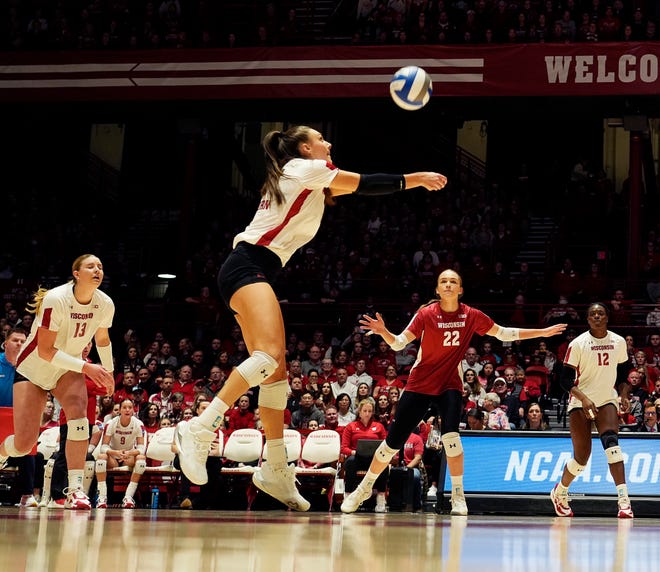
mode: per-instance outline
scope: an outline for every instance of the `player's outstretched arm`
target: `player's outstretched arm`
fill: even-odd
[[[364,315],[360,320],[360,324],[369,330],[366,335],[376,334],[380,335],[383,339],[393,350],[398,351],[402,349],[409,343],[414,340],[416,336],[408,330],[404,330],[401,334],[394,335],[386,328],[385,323],[380,313],[376,312],[376,317],[374,318],[368,315]]]
[[[537,329],[535,328],[519,328],[503,327],[496,324],[486,333],[502,341],[511,341],[535,338],[538,337],[552,337],[561,334],[566,328],[568,324],[557,324],[544,328]]]
[[[340,170],[335,177],[330,186],[331,196],[336,196],[354,193],[375,196],[389,194],[402,190],[420,187],[433,191],[440,190],[447,184],[447,179],[444,175],[434,172],[418,172],[401,175],[380,173],[370,174],[362,174]]]

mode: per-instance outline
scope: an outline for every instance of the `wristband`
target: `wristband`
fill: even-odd
[[[66,353],[61,350],[57,350],[53,357],[51,359],[50,363],[59,368],[81,373],[85,363],[81,358],[77,358]]]

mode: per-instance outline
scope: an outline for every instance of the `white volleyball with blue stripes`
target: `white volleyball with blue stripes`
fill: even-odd
[[[395,72],[390,82],[390,93],[393,100],[400,108],[407,110],[415,110],[420,109],[428,103],[432,94],[432,82],[430,77],[422,68],[415,66],[406,66]]]

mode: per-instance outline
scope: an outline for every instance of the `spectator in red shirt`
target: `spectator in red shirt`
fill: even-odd
[[[336,406],[332,405],[327,406],[324,412],[325,418],[324,424],[320,425],[320,428],[332,430],[336,431],[341,434],[343,431],[344,427],[339,425],[338,420],[338,414]]]
[[[371,376],[384,376],[386,371],[389,366],[394,366],[396,369],[396,354],[388,345],[383,339],[378,344],[377,351],[370,361],[369,372]]]
[[[654,330],[649,337],[649,345],[644,348],[644,351],[646,355],[646,359],[649,364],[657,367],[660,362],[660,332]]]
[[[369,400],[362,400],[358,406],[357,413],[358,418],[345,427],[342,434],[341,453],[346,457],[344,463],[346,492],[354,490],[358,483],[357,472],[360,468],[359,463],[360,459],[356,457],[357,442],[361,439],[369,439],[384,440],[387,434],[385,427],[374,418],[374,404]],[[374,483],[374,487],[377,491],[376,512],[385,512],[385,494],[388,474],[385,470]],[[370,459],[366,459],[366,464],[369,465]]]
[[[413,471],[413,513],[422,509],[422,495],[423,491],[422,482],[422,471],[424,467],[422,459],[424,452],[424,442],[419,434],[420,427],[418,426],[410,435],[403,447],[404,457],[402,465]]]
[[[389,365],[386,370],[383,377],[374,378],[373,396],[376,400],[380,394],[388,394],[391,387],[395,387],[401,390],[405,388],[405,384],[401,376],[398,376],[395,366]]]
[[[175,393],[179,392],[184,395],[184,400],[186,405],[192,405],[194,398],[194,381],[192,375],[192,369],[190,365],[185,365],[180,368],[178,378],[173,387],[172,391]]]
[[[226,415],[227,429],[229,434],[235,430],[247,428],[254,428],[254,415],[250,409],[250,399],[248,395],[244,394],[238,399],[238,406],[229,410]]]
[[[319,384],[326,381],[331,383],[336,381],[336,370],[334,366],[331,358],[324,358],[321,362],[321,367],[319,371]]]
[[[532,364],[525,369],[525,375],[526,379],[520,395],[520,400],[523,405],[527,401],[534,401],[538,402],[542,394],[546,392],[548,384],[549,370],[543,365],[540,354],[532,356]]]
[[[113,395],[113,399],[114,403],[121,403],[125,399],[132,399],[132,390],[135,385],[137,385],[137,377],[135,373],[130,371],[124,373],[122,380],[123,385],[116,389]]]

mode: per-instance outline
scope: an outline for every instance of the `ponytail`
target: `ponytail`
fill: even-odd
[[[292,159],[300,157],[299,145],[309,140],[309,127],[303,126],[294,126],[285,131],[272,131],[266,134],[263,141],[266,165],[266,179],[261,189],[261,197],[268,195],[280,206],[285,199],[278,182],[283,175],[283,166]]]
[[[26,312],[33,314],[38,314],[45,296],[49,290],[40,286],[33,296],[33,301],[27,304]]]

